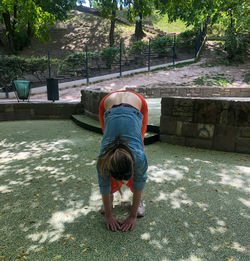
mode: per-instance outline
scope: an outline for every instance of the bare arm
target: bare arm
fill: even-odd
[[[105,214],[105,218],[107,226],[108,231],[109,229],[109,228],[113,231],[118,231],[116,230],[121,228],[120,227],[118,220],[114,217],[112,216],[111,205],[110,198],[110,194],[103,194],[102,197],[104,208]]]
[[[139,191],[134,191],[133,196],[133,202],[130,215],[122,222],[121,230],[124,232],[127,232],[129,230],[133,230],[136,223],[137,215],[138,208],[141,200],[141,195],[142,197],[143,190]]]
[[[112,214],[111,209],[110,194],[103,194],[102,197],[103,204],[104,206],[105,216],[111,216]]]

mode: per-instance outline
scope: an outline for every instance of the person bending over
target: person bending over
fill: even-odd
[[[98,181],[102,197],[107,228],[113,231],[121,230],[124,232],[134,229],[137,217],[143,217],[145,210],[141,198],[147,178],[147,170],[148,166],[146,157],[144,151],[144,136],[147,128],[148,116],[148,109],[147,104],[144,98],[136,92],[128,91],[116,91],[105,96],[100,103],[99,108],[99,118],[103,133],[100,152],[97,163]],[[120,222],[112,215],[113,192],[121,191],[121,186],[125,183],[133,193],[133,201],[130,214],[124,221]]]

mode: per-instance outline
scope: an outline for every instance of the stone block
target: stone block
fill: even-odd
[[[250,127],[250,102],[247,102],[243,103],[243,102],[239,104],[235,103],[234,104],[237,110],[237,126],[239,126]]]
[[[170,117],[173,113],[174,105],[174,99],[162,98],[161,103],[161,115],[165,116],[169,115]]]
[[[198,133],[197,132],[197,124],[192,123],[188,122],[183,122],[182,129],[182,136],[189,137],[197,137]]]
[[[212,95],[213,90],[210,88],[206,88],[208,87],[202,89],[202,97],[211,97]]]
[[[237,138],[236,142],[236,146],[235,151],[239,153],[245,153],[250,154],[250,138]]]
[[[177,121],[176,130],[176,135],[178,136],[182,136],[182,130],[183,122],[181,121]]]
[[[187,89],[185,88],[178,88],[178,92],[177,95],[182,97],[186,97],[187,95]]]
[[[205,149],[211,149],[212,145],[212,140],[201,139],[197,138],[187,137],[186,140],[185,145],[187,146],[200,148]]]
[[[14,112],[14,105],[12,104],[7,104],[5,107],[5,111],[6,113],[10,112]]]
[[[217,102],[213,100],[209,100],[203,99],[205,100],[199,100],[197,99],[195,103],[195,114],[193,119],[195,123],[199,123],[214,124],[218,123],[220,119],[220,115],[222,111],[222,107],[221,103]]]
[[[213,124],[206,124],[198,123],[197,126],[197,134],[198,134],[197,136],[202,139],[212,139],[214,135],[214,131],[215,127]]]
[[[175,135],[176,133],[177,122],[175,118],[173,117],[165,116],[161,116],[160,123],[160,133],[165,134]]]
[[[199,94],[200,96],[201,92],[201,88],[199,87],[195,87],[194,89],[194,93],[197,94]]]
[[[160,141],[170,143],[168,144],[172,144],[184,146],[185,144],[185,137],[181,137],[173,135],[160,135]]]
[[[250,138],[250,127],[240,127],[239,130],[239,137],[246,138]]]
[[[221,125],[216,125],[215,128],[214,135],[213,144],[212,148],[216,150],[232,152],[235,151],[236,138],[238,130],[238,128],[233,126]]]

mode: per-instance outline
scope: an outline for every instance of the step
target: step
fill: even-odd
[[[72,115],[71,118],[75,124],[76,123],[79,126],[87,130],[92,131],[97,133],[102,134],[102,130],[99,121],[97,121],[85,115]],[[147,125],[147,131],[145,135],[144,142],[145,145],[148,145],[153,143],[159,140],[159,126],[151,125]]]

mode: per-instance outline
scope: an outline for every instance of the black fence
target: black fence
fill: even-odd
[[[46,84],[46,78],[56,78],[60,82],[66,82],[85,78],[88,84],[90,78],[109,74],[118,73],[121,77],[125,71],[132,71],[141,68],[147,68],[148,71],[152,70],[153,66],[164,64],[170,64],[175,65],[176,62],[193,58],[196,58],[204,40],[206,33],[206,26],[202,27],[197,34],[192,35],[187,39],[173,34],[172,37],[166,36],[168,38],[159,38],[157,43],[155,39],[147,42],[136,42],[131,48],[126,48],[122,40],[118,45],[111,48],[106,48],[102,50],[97,50],[92,46],[86,46],[85,50],[81,52],[75,52],[68,55],[62,59],[54,59],[53,50],[50,50],[47,57],[26,59],[18,57],[14,57],[2,56],[0,64],[0,91],[5,92],[8,98],[8,92],[13,90],[13,80],[19,78],[30,80],[32,88]]]

